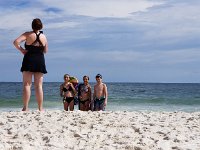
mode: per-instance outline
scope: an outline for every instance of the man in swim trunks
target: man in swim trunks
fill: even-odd
[[[107,99],[108,95],[107,88],[106,84],[102,82],[102,75],[98,74],[96,76],[96,80],[97,82],[95,86],[94,87],[93,102],[94,100],[94,111],[98,111],[102,110],[103,112],[105,109],[106,104],[107,106]]]
[[[85,83],[79,85],[78,88],[78,92],[79,106],[79,110],[86,111],[90,110],[90,105],[92,96],[91,87],[88,81],[89,81],[89,77],[88,76],[84,76],[83,78],[83,82]]]

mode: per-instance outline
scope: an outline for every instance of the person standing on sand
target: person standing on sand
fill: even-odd
[[[92,97],[91,87],[88,81],[89,81],[89,77],[88,76],[84,76],[83,78],[83,82],[85,83],[79,85],[78,88],[78,93],[79,105],[79,109],[82,111],[88,111],[90,110],[90,106]]]
[[[13,43],[14,45],[24,56],[22,64],[21,71],[23,75],[23,107],[22,111],[28,111],[28,106],[31,94],[32,77],[34,77],[34,81],[35,93],[38,104],[38,108],[41,112],[43,109],[43,74],[47,73],[45,62],[44,53],[47,53],[48,49],[48,45],[46,37],[41,30],[43,28],[43,24],[39,18],[37,18],[32,21],[32,31],[26,32],[19,36]],[[20,44],[25,41],[25,48],[23,48]]]
[[[63,82],[60,86],[60,96],[64,98],[63,99],[64,110],[68,111],[68,107],[70,111],[73,111],[74,109],[74,96],[76,95],[76,91],[72,83],[69,82],[70,78],[70,75],[66,74],[64,76],[64,84]]]
[[[108,95],[107,88],[106,84],[102,82],[102,76],[101,74],[97,74],[96,76],[96,80],[97,82],[95,86],[94,87],[93,102],[94,100],[94,111],[100,111],[100,110],[104,111],[105,109],[105,107],[107,104]]]

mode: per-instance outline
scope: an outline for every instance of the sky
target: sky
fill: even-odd
[[[44,75],[44,82],[62,82],[64,73],[77,77],[81,82],[83,75],[89,75],[91,83],[95,81],[95,77],[98,73],[102,74],[104,82],[145,82],[178,83],[200,83],[200,0],[194,0],[118,0],[37,0],[33,1],[27,0],[10,0],[8,1],[0,0],[0,14],[1,18],[0,23],[0,82],[22,82],[22,74],[20,71],[23,55],[13,47],[13,41],[24,32],[31,31],[31,23],[34,18],[40,18],[44,25],[43,31],[48,40],[49,48],[48,52],[45,56],[46,65],[48,73]]]

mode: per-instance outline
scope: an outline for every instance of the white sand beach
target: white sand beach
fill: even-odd
[[[200,150],[200,112],[189,113],[181,112],[112,112],[108,111],[102,112],[82,112],[80,111],[68,112],[56,110],[49,110],[42,112],[35,111],[25,112],[0,112],[0,150],[33,150],[37,149],[38,150],[42,149],[49,150],[75,149],[93,150],[91,149],[100,150],[126,149],[129,150],[172,150],[170,149],[179,150]]]

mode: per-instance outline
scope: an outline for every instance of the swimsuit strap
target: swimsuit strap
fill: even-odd
[[[41,33],[40,31],[38,35],[35,31],[34,33],[36,34],[36,40],[30,45],[36,45],[37,43],[38,42],[39,42],[39,46],[43,46],[42,42],[40,41],[39,37],[42,32]]]
[[[36,39],[38,42],[39,40],[40,42],[39,37],[41,33],[40,34],[40,31],[38,35],[35,31],[34,33],[36,34]]]

